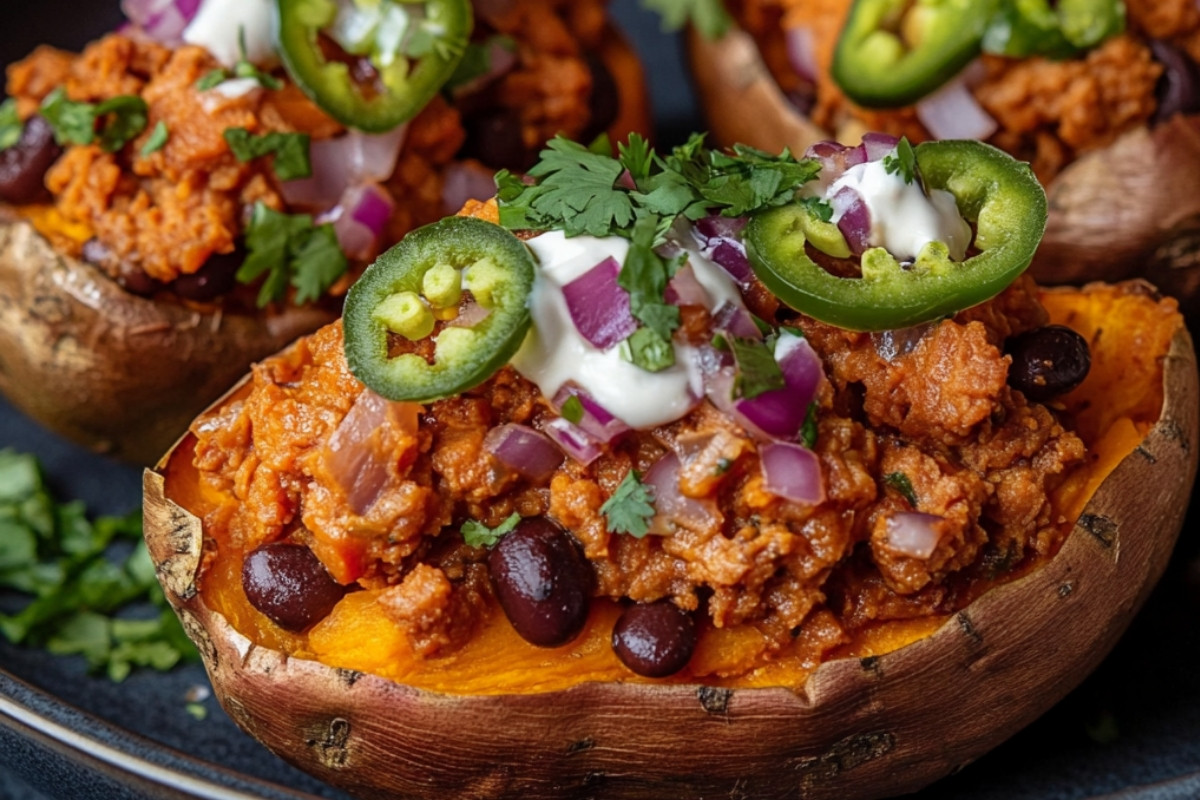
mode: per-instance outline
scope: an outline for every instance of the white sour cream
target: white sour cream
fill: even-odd
[[[610,256],[623,264],[630,242],[620,237],[597,238],[588,236],[567,237],[560,231],[550,231],[526,242],[539,264],[530,301],[533,327],[511,365],[521,374],[538,385],[545,397],[553,398],[568,381],[582,388],[604,408],[633,428],[648,428],[672,422],[684,416],[703,393],[702,379],[695,361],[695,348],[674,342],[676,364],[659,372],[648,372],[621,357],[619,345],[601,351],[580,334],[573,323],[561,288]],[[698,283],[706,290],[713,310],[726,302],[742,303],[737,286],[719,265],[704,257],[684,239],[672,237],[677,246],[686,251]]]
[[[882,159],[859,164],[846,170],[827,190],[826,197],[832,197],[842,188],[848,186],[856,190],[869,210],[871,222],[869,241],[872,246],[882,247],[899,261],[913,261],[925,244],[935,240],[947,243],[951,258],[961,262],[971,240],[971,229],[959,213],[953,195],[947,191],[935,189],[926,196],[918,182],[906,183],[899,173],[888,174]]]
[[[233,68],[243,57],[240,44],[244,38],[246,60],[257,65],[271,64],[276,60],[275,31],[275,0],[204,0],[195,16],[183,32],[184,42],[205,48],[226,67]]]

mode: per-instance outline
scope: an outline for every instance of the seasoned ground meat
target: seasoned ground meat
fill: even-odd
[[[484,548],[469,546],[459,532],[468,519],[496,527],[511,515],[548,517],[575,536],[594,569],[596,595],[645,603],[663,598],[706,616],[711,629],[754,630],[753,658],[786,648],[799,628],[819,619],[831,642],[873,621],[949,612],[973,575],[1002,573],[1057,547],[1068,526],[1052,512],[1048,495],[1085,456],[1083,444],[1046,406],[1029,403],[1005,382],[1010,360],[1001,347],[1005,338],[1046,321],[1030,281],[1023,279],[981,308],[904,333],[902,347],[881,347],[881,337],[839,330],[807,319],[796,320],[823,361],[826,379],[818,395],[816,451],[823,475],[826,499],[814,506],[791,502],[765,490],[757,443],[746,431],[706,402],[669,426],[623,434],[588,467],[568,459],[542,483],[521,479],[489,456],[482,443],[489,429],[508,422],[538,426],[553,415],[536,387],[507,366],[476,390],[426,406],[386,402],[354,380],[343,359],[341,326],[334,324],[256,368],[245,395],[194,424],[196,464],[205,487],[232,500],[213,509],[205,528],[228,537],[221,545],[242,553],[265,542],[291,539],[310,545],[338,581],[380,591],[386,612],[421,656],[437,656],[462,643],[492,603],[483,574]],[[644,473],[667,453],[681,458],[680,494],[696,502],[699,513],[655,518],[649,535],[639,538],[610,530],[601,508],[631,468]],[[938,516],[936,546],[926,559],[892,546],[886,521],[913,508]],[[718,675],[738,667],[710,664]]]

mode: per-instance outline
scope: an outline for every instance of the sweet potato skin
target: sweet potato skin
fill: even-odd
[[[927,637],[885,655],[827,661],[797,691],[609,682],[529,695],[452,696],[418,690],[367,674],[331,668],[252,644],[205,604],[198,588],[203,533],[201,521],[170,499],[170,460],[145,473],[147,540],[166,592],[202,653],[218,696],[232,717],[274,752],[330,783],[365,798],[446,796],[521,798],[711,796],[863,800],[916,790],[965,765],[1025,726],[1079,683],[1106,656],[1163,572],[1179,531],[1196,474],[1200,385],[1191,338],[1181,326],[1163,362],[1163,411],[1141,444],[1111,472],[1091,497],[1061,551],[1041,567],[980,597]]]
[[[18,409],[45,426],[90,449],[141,465],[152,465],[186,429],[190,421],[243,374],[248,365],[334,318],[335,311],[313,307],[291,307],[278,312],[250,315],[199,309],[132,296],[92,265],[56,252],[25,220],[0,218],[0,390]]]

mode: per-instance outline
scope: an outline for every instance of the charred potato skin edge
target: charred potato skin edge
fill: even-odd
[[[1200,115],[1175,116],[1152,127],[1141,126],[1120,136],[1108,146],[1083,153],[1047,185],[1048,225],[1030,270],[1042,285],[1080,284],[1097,280],[1113,282],[1141,276],[1166,293],[1179,299],[1188,320],[1200,317],[1200,195],[1194,189],[1200,182]],[[799,156],[813,143],[835,137],[796,111],[778,87],[750,34],[736,26],[718,40],[708,40],[692,28],[686,32],[686,53],[700,103],[715,143],[726,145],[739,142],[777,153],[786,146]]]
[[[364,798],[445,796],[520,798],[710,796],[860,800],[914,791],[968,764],[1025,726],[1074,688],[1110,651],[1165,569],[1183,520],[1196,474],[1200,383],[1190,334],[1180,327],[1164,363],[1164,405],[1160,418],[1140,445],[1101,484],[1059,553],[1036,571],[988,592],[927,638],[881,657],[826,661],[801,689],[718,689],[692,685],[593,683],[542,695],[446,696],[257,647],[206,606],[196,587],[203,538],[200,520],[164,497],[164,473],[170,454],[144,475],[146,537],[168,597],[199,647],[217,695],[235,721],[280,756],[320,778]]]

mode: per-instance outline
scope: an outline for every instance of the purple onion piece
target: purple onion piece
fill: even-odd
[[[583,417],[575,425],[584,432],[602,443],[608,443],[617,436],[629,430],[629,426],[602,406],[584,390],[574,385],[566,385],[556,393],[553,403],[560,412],[564,404],[573,396],[578,399],[583,409]]]
[[[927,559],[934,553],[941,538],[941,523],[946,522],[943,517],[922,512],[899,512],[888,518],[886,524],[887,544],[889,548],[907,556],[920,559]]]
[[[545,434],[573,460],[585,466],[591,463],[602,454],[601,444],[593,437],[578,427],[563,418],[556,418],[549,421],[544,427]]]
[[[831,199],[834,215],[839,231],[843,234],[852,253],[858,257],[870,247],[871,218],[869,208],[856,189],[844,185]]]
[[[490,429],[483,442],[484,449],[506,467],[530,481],[539,484],[548,480],[563,461],[563,453],[547,435],[524,425],[510,423]]]
[[[720,524],[721,516],[714,500],[700,500],[683,495],[679,487],[680,459],[674,452],[668,452],[649,468],[642,482],[653,490],[655,514],[650,526],[650,532],[665,535],[672,532],[670,523],[701,532],[715,529]]]
[[[747,217],[729,217],[718,214],[711,214],[697,220],[694,225],[694,231],[700,243],[707,243],[712,239],[736,239],[740,237],[741,233],[748,221]]]
[[[732,302],[726,301],[719,306],[713,314],[712,323],[712,328],[716,331],[735,337],[743,339],[762,339],[763,334],[754,321],[750,312],[743,307]]]
[[[862,137],[861,147],[866,161],[876,161],[880,160],[893,151],[899,143],[899,137],[876,132],[867,132]]]
[[[743,244],[739,239],[719,238],[710,241],[709,247],[703,253],[721,267],[728,274],[743,287],[749,284],[754,276]]]
[[[631,313],[629,294],[616,283],[621,268],[616,259],[609,257],[563,287],[563,295],[575,327],[588,342],[602,350],[612,347],[630,336],[637,328],[637,323]]]
[[[759,450],[765,490],[779,497],[798,503],[815,506],[825,499],[825,491],[820,461],[814,452],[798,444],[776,442],[763,445]]]

